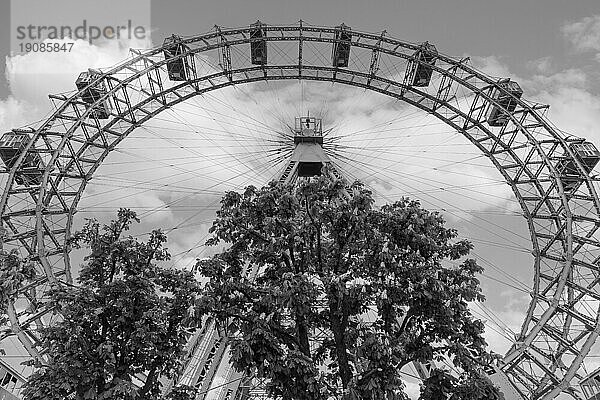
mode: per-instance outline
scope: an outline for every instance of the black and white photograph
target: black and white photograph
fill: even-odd
[[[600,400],[600,1],[589,0],[0,0],[0,400]]]

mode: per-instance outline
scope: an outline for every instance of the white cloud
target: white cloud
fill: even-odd
[[[12,96],[4,100],[0,100],[0,131],[8,130],[13,127],[17,127],[25,124],[31,121],[27,112],[27,103]]]
[[[591,87],[589,75],[583,70],[578,68],[570,68],[546,73],[542,70],[547,66],[542,65],[535,74],[526,77],[517,75],[504,63],[494,56],[487,57],[474,57],[473,60],[476,67],[491,75],[510,78],[518,82],[524,90],[523,98],[550,106],[547,116],[552,123],[560,129],[573,135],[586,138],[600,146],[600,133],[597,128],[600,124],[600,98]]]
[[[554,65],[553,65],[551,57],[544,57],[534,60],[530,61],[526,63],[527,67],[536,72],[544,74],[549,74],[553,73],[554,69]]]
[[[492,351],[498,354],[505,354],[514,342],[514,334],[518,334],[521,329],[521,325],[525,317],[525,313],[522,307],[514,308],[507,308],[503,310],[492,310],[487,307],[486,312],[482,311],[479,305],[475,307],[479,316],[485,323],[485,331],[484,336],[488,345],[488,350]]]
[[[107,41],[100,45],[91,45],[87,42],[82,40],[75,40],[71,51],[67,53],[61,52],[52,53],[44,52],[33,52],[6,58],[6,76],[11,95],[0,103],[0,129],[3,131],[39,120],[48,114],[51,109],[51,103],[48,98],[49,94],[61,93],[75,89],[75,81],[79,73],[90,68],[98,68],[111,66],[127,58],[129,54],[129,48],[149,47],[151,43],[147,41],[126,40],[116,41]],[[45,42],[67,43],[67,41],[46,39]]]
[[[419,383],[411,382],[405,382],[406,387],[405,388],[405,392],[411,399],[416,400],[419,398],[420,394],[420,385]]]
[[[491,76],[500,78],[504,78],[513,76],[509,68],[510,67],[497,56],[492,55],[490,56],[471,56],[471,61],[474,66],[478,69]]]
[[[562,32],[570,43],[574,45],[575,49],[583,52],[590,51],[600,51],[600,15],[592,15],[594,16],[589,16],[577,21],[564,24],[561,28]]]

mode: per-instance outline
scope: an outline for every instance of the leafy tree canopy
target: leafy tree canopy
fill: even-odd
[[[78,279],[79,286],[62,286],[51,291],[52,302],[61,317],[59,321],[41,332],[42,346],[48,355],[49,362],[32,375],[24,391],[24,399],[29,400],[64,399],[73,394],[78,399],[156,399],[160,397],[162,378],[171,378],[180,369],[182,357],[189,334],[197,325],[194,313],[194,303],[202,288],[190,272],[161,267],[159,263],[169,260],[169,254],[163,246],[167,237],[159,230],[153,231],[145,243],[124,235],[134,221],[138,221],[134,212],[121,208],[116,220],[102,227],[96,220],[88,221],[83,230],[74,235],[73,245],[78,246],[89,246],[91,253],[86,257]],[[193,398],[193,391],[181,387],[173,392],[172,398],[180,400]]]
[[[293,187],[274,182],[260,189],[250,186],[242,193],[228,192],[223,199],[207,245],[227,244],[227,249],[209,259],[198,261],[197,268],[208,280],[199,306],[221,323],[231,338],[232,361],[237,369],[267,381],[270,392],[286,399],[327,399],[331,397],[347,399],[406,399],[401,369],[409,363],[449,360],[460,373],[451,374],[443,369],[434,369],[422,386],[421,399],[495,399],[499,394],[482,372],[491,359],[482,336],[484,325],[470,313],[468,302],[483,300],[477,276],[483,270],[474,260],[466,258],[473,245],[465,240],[457,240],[457,231],[447,228],[440,214],[423,209],[418,202],[406,198],[377,209],[370,191],[357,181],[347,190],[342,182],[320,177]]]
[[[0,249],[0,326],[7,326],[9,321],[8,312],[9,305],[15,298],[19,290],[25,282],[32,280],[35,276],[35,269],[31,261],[22,259],[15,248],[8,252]],[[4,232],[0,227],[0,237]],[[4,349],[0,349],[0,355],[4,353]]]

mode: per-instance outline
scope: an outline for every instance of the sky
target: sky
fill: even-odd
[[[248,135],[257,120],[275,130],[286,130],[282,120],[311,108],[331,124],[334,135],[347,146],[343,155],[354,161],[342,163],[349,175],[364,179],[374,191],[380,204],[405,195],[420,199],[426,207],[441,211],[452,226],[475,243],[475,257],[487,269],[481,283],[488,300],[485,307],[474,310],[490,324],[486,337],[492,349],[502,354],[510,343],[500,332],[504,329],[518,331],[528,302],[532,276],[527,228],[510,191],[497,174],[462,138],[427,115],[416,114],[404,105],[387,102],[382,96],[345,88],[332,90],[327,85],[279,85],[229,89],[183,105],[134,133],[100,169],[83,197],[77,223],[82,224],[85,217],[108,218],[117,206],[126,205],[138,211],[144,220],[135,232],[141,234],[158,225],[168,229],[175,267],[189,267],[195,259],[217,251],[201,247],[222,191],[265,182],[276,175],[279,167],[265,162],[260,141],[273,132],[259,132],[253,141]],[[58,1],[50,13],[75,18],[115,18],[115,24],[129,18],[148,26],[152,37],[116,42],[78,43],[67,59],[40,54],[17,55],[12,39],[16,24],[34,23],[45,14],[33,12],[23,19],[6,0],[1,0],[0,13],[0,131],[34,123],[51,111],[47,94],[70,91],[78,73],[90,67],[106,67],[127,58],[129,47],[143,48],[161,44],[162,38],[173,33],[191,35],[212,30],[215,24],[226,27],[244,26],[259,19],[268,24],[292,24],[301,19],[309,24],[331,26],[343,23],[361,31],[380,32],[411,42],[432,41],[443,54],[471,58],[472,64],[494,77],[511,77],[522,85],[527,99],[551,105],[548,117],[561,129],[600,144],[600,5],[597,0],[561,1],[557,0],[451,1],[360,1],[350,0],[328,1],[161,1],[108,2],[77,1],[78,10],[69,9],[67,0]],[[594,357],[589,359],[590,369],[600,364]]]

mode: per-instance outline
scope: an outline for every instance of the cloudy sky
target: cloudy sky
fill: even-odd
[[[474,255],[487,270],[481,281],[489,302],[474,310],[488,322],[487,338],[493,350],[502,353],[510,344],[508,332],[518,330],[526,308],[532,278],[529,235],[513,196],[496,171],[457,134],[434,119],[380,96],[349,88],[332,88],[324,84],[271,84],[224,90],[178,107],[136,131],[96,174],[81,202],[78,224],[88,217],[107,219],[117,206],[125,205],[137,210],[144,220],[136,232],[142,234],[155,226],[168,229],[175,266],[185,267],[211,252],[202,246],[221,192],[251,184],[261,184],[276,176],[283,164],[264,156],[264,141],[286,130],[286,122],[307,111],[323,117],[340,147],[338,161],[348,176],[363,179],[373,190],[380,204],[405,195],[420,199],[426,207],[442,212],[448,221],[476,245]],[[244,26],[259,19],[270,24],[292,24],[301,19],[310,24],[330,26],[344,22],[355,29],[370,32],[387,31],[389,35],[412,42],[431,41],[445,55],[471,58],[471,63],[494,77],[511,77],[522,85],[527,99],[551,105],[548,116],[559,128],[600,144],[600,5],[597,0],[563,1],[559,0],[449,1],[266,0],[248,1],[139,1],[123,10],[123,1],[78,1],[79,10],[63,8],[68,1],[58,1],[52,10],[40,9],[18,23],[38,23],[38,16],[63,15],[69,21],[101,15],[104,22],[132,19],[150,27],[151,35],[143,39],[89,43],[79,40],[67,58],[38,54],[17,55],[11,43],[17,16],[7,0],[0,3],[0,54],[5,56],[0,65],[0,131],[33,124],[49,113],[51,105],[46,94],[71,91],[77,74],[90,67],[108,67],[127,57],[129,47],[142,48],[160,44],[165,36],[174,33],[189,35],[210,31],[215,24],[227,27]],[[590,368],[599,363],[590,358]]]

